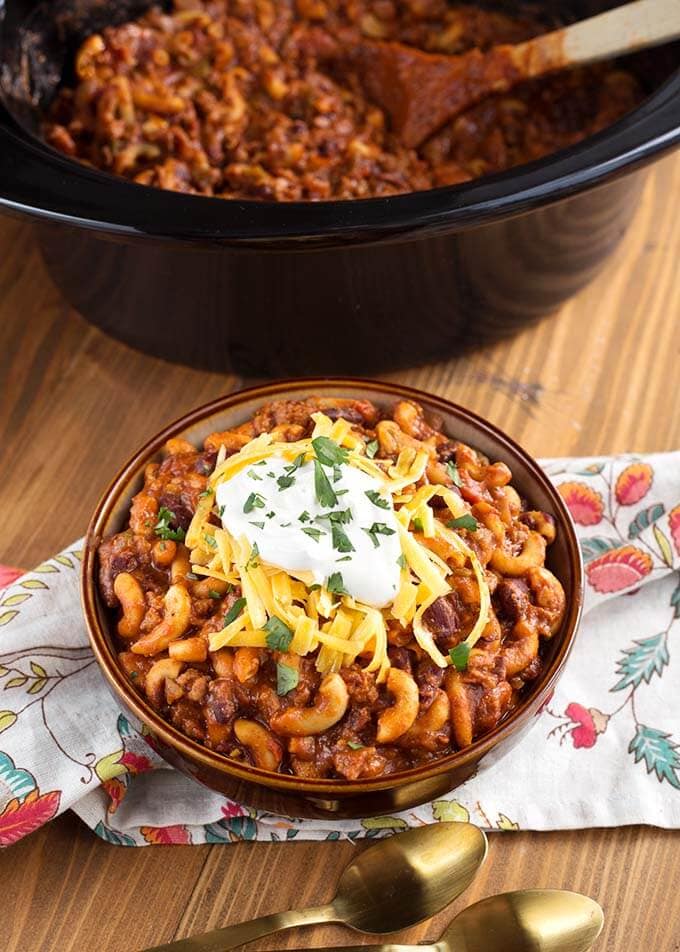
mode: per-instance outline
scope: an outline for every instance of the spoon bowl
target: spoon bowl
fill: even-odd
[[[587,952],[600,934],[604,921],[602,909],[597,902],[581,894],[559,890],[523,890],[496,895],[483,900],[463,910],[448,927],[436,947],[439,952],[544,952]]]
[[[362,852],[343,872],[332,905],[339,921],[361,931],[371,933],[386,933],[403,929],[433,916],[460,895],[471,883],[487,855],[488,845],[484,833],[472,824],[444,822],[422,827],[385,840]]]

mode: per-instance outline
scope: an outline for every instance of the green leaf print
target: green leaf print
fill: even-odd
[[[621,675],[621,679],[611,690],[619,691],[629,687],[637,688],[643,680],[648,684],[655,674],[662,676],[664,667],[669,664],[669,653],[667,643],[667,633],[663,632],[649,638],[635,641],[632,647],[624,650],[623,655],[617,665],[617,674]]]
[[[680,790],[680,778],[677,773],[680,768],[680,755],[678,751],[678,745],[672,741],[670,734],[639,724],[628,749],[634,756],[636,764],[644,759],[648,774],[654,772],[659,782],[667,781],[673,787]]]

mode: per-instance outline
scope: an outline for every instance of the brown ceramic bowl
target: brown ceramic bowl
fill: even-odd
[[[115,697],[135,725],[150,734],[160,754],[175,767],[210,788],[232,798],[275,813],[311,817],[363,817],[402,810],[439,797],[486,768],[515,745],[532,724],[551,694],[572,647],[581,613],[583,586],[583,570],[578,543],[569,515],[558,493],[536,463],[508,437],[474,414],[441,398],[398,385],[359,379],[304,379],[268,384],[223,397],[175,421],[145,445],[116,476],[98,504],[87,532],[82,583],[83,606],[94,653]],[[557,522],[557,539],[550,548],[547,564],[564,585],[568,607],[560,630],[547,645],[545,669],[515,710],[499,726],[462,751],[395,775],[363,781],[315,780],[268,772],[235,762],[196,743],[167,722],[135,692],[117,662],[112,617],[99,596],[97,582],[97,548],[101,540],[125,527],[132,496],[141,488],[145,464],[158,459],[168,438],[181,436],[198,445],[208,433],[245,422],[262,403],[277,398],[302,398],[313,394],[344,397],[367,397],[384,406],[399,398],[411,398],[444,417],[444,430],[494,459],[506,462],[513,472],[513,485],[536,507],[551,513]]]

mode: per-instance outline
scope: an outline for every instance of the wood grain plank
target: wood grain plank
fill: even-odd
[[[680,447],[680,402],[675,394],[680,353],[678,322],[680,303],[680,220],[669,196],[680,194],[680,159],[672,156],[657,165],[649,177],[634,225],[604,273],[556,315],[513,339],[449,361],[388,375],[392,379],[440,393],[491,419],[539,456],[662,450]],[[26,225],[4,219],[0,223],[0,508],[3,519],[0,560],[30,566],[81,534],[92,507],[112,471],[158,428],[193,406],[249,381],[172,366],[135,352],[99,333],[68,308],[50,283]],[[323,902],[329,898],[342,868],[359,848],[346,843],[234,844],[230,846],[123,849],[102,843],[69,814],[0,855],[0,895],[3,901],[2,946],[8,952],[66,952],[88,950],[124,952],[265,912]],[[680,951],[680,835],[649,828],[542,833],[494,834],[488,864],[464,899],[432,921],[400,935],[414,941],[437,936],[455,908],[500,890],[533,886],[577,888],[601,900],[608,914],[607,931],[598,944],[600,952]],[[375,942],[336,926],[261,940],[255,950],[356,941]]]

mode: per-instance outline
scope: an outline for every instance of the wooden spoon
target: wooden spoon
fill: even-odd
[[[351,57],[369,97],[384,108],[391,118],[392,128],[405,147],[415,148],[457,114],[491,94],[505,92],[522,81],[573,66],[586,64],[667,42],[680,37],[680,0],[639,0],[517,45],[496,45],[484,53],[476,48],[457,56],[427,53],[400,43],[361,39],[352,51]]]

